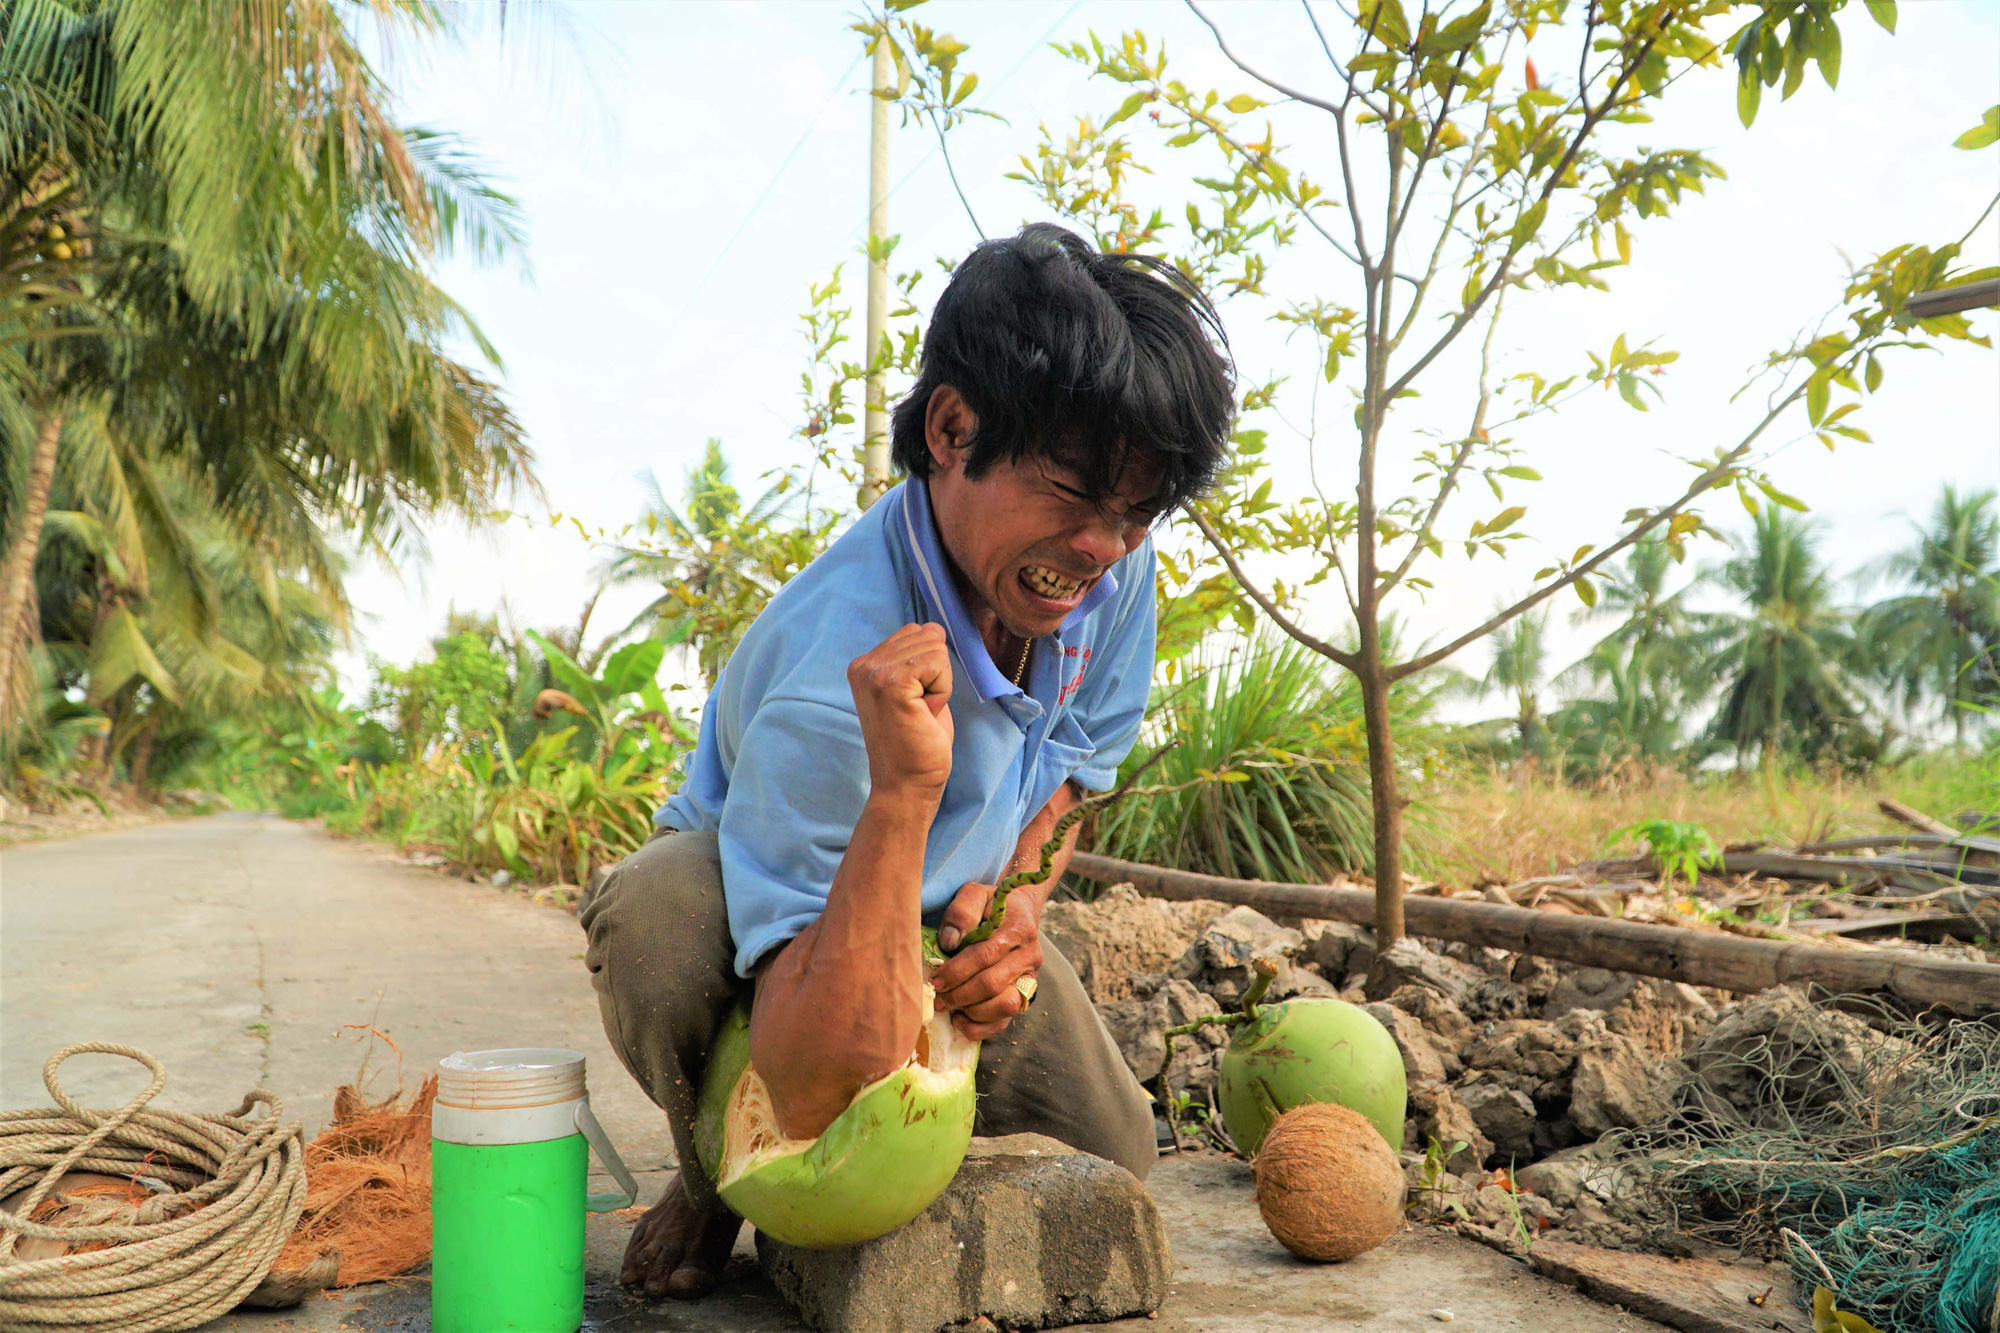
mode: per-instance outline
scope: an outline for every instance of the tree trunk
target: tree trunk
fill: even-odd
[[[147,784],[158,723],[158,717],[149,715],[139,728],[131,743],[130,757],[127,764],[129,785],[136,791],[142,790]]]
[[[56,411],[43,419],[37,432],[23,504],[0,567],[0,725],[12,723],[12,701],[17,685],[13,673],[27,629],[23,615],[31,600],[29,593],[57,458],[63,415]]]
[[[1835,948],[1824,945],[1746,938],[1729,934],[1419,895],[1409,901],[1411,921],[1420,938],[1452,940],[1570,963],[1749,993],[1788,983],[1817,983],[1837,992],[1887,991],[1917,1006],[1943,1005],[1969,1016],[2000,1011],[2000,966],[1884,948]],[[1237,880],[1170,870],[1077,852],[1069,871],[1101,883],[1129,883],[1144,894],[1176,900],[1207,899],[1246,905],[1272,916],[1367,922],[1371,909],[1379,915],[1381,897],[1350,887]]]
[[[1362,671],[1357,674],[1362,694],[1369,766],[1371,802],[1374,822],[1375,882],[1375,924],[1378,948],[1384,948],[1404,935],[1404,889],[1401,859],[1402,801],[1395,766],[1395,743],[1389,714],[1389,685],[1381,658],[1379,638],[1364,629],[1360,655]]]

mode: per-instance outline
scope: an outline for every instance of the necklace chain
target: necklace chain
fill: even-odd
[[[1010,678],[1012,683],[1017,687],[1021,686],[1032,648],[1033,639],[1024,639],[1018,662]]]

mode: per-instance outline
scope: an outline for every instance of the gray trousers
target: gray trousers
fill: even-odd
[[[585,955],[608,1038],[628,1070],[669,1119],[687,1195],[704,1211],[716,1206],[714,1189],[694,1151],[693,1122],[709,1045],[737,996],[750,986],[735,973],[715,836],[710,834],[678,833],[655,838],[610,871],[579,915],[589,940]],[[1152,1103],[1122,1058],[1069,963],[1045,937],[1036,999],[1001,1035],[982,1043],[976,1074],[976,1134],[991,1136],[1034,1131],[1117,1163],[1143,1179],[1157,1157]]]

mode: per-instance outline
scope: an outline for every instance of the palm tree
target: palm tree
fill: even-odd
[[[1881,680],[1913,711],[1925,700],[1937,700],[1952,723],[1955,739],[1963,743],[1968,716],[1992,705],[2000,691],[2000,503],[1991,489],[1963,493],[1946,483],[1927,525],[1913,524],[1913,544],[1887,558],[1874,572],[1894,579],[1912,591],[1873,604],[1859,617],[1859,637],[1864,656]]]
[[[1558,680],[1582,678],[1592,682],[1593,693],[1569,700],[1551,714],[1547,725],[1568,757],[1606,768],[1628,758],[1663,762],[1672,758],[1680,747],[1680,715],[1669,695],[1671,674],[1657,665],[1657,656],[1686,648],[1682,639],[1649,647],[1637,641],[1622,645],[1608,639],[1559,676]]]
[[[1493,659],[1484,677],[1477,684],[1478,693],[1512,693],[1515,703],[1514,724],[1521,757],[1540,756],[1546,748],[1546,733],[1540,717],[1539,692],[1546,684],[1546,612],[1533,612],[1517,618],[1493,635]]]
[[[1597,657],[1598,649],[1637,650],[1641,664],[1648,670],[1655,684],[1670,697],[1693,659],[1689,618],[1681,600],[1686,588],[1669,594],[1666,590],[1676,559],[1665,541],[1654,536],[1636,543],[1620,566],[1600,586],[1596,607],[1582,611],[1579,622],[1617,618],[1617,625],[1597,643],[1587,661]]]
[[[1723,696],[1709,728],[1710,739],[1768,763],[1786,752],[1819,759],[1855,742],[1861,711],[1847,671],[1855,652],[1850,615],[1834,604],[1832,576],[1818,558],[1816,525],[1773,505],[1755,517],[1750,537],[1735,542],[1735,554],[1708,577],[1743,600],[1742,612],[1709,613],[1696,621],[1707,651],[1697,670],[1697,679],[1720,681]]]
[[[837,518],[791,520],[796,494],[786,474],[745,508],[718,439],[709,439],[701,462],[688,472],[679,509],[667,500],[655,476],[643,478],[648,498],[639,524],[616,542],[599,575],[604,586],[638,583],[657,584],[662,592],[609,642],[649,636],[694,647],[704,677],[712,684],[749,623],[776,592],[824,549]]]
[[[1550,725],[1568,753],[1604,764],[1628,757],[1665,760],[1679,747],[1680,718],[1689,697],[1700,693],[1688,687],[1697,651],[1681,591],[1665,591],[1675,560],[1664,539],[1648,538],[1636,544],[1613,574],[1602,583],[1595,607],[1579,613],[1579,623],[1615,617],[1617,622],[1584,657],[1558,674],[1556,680],[1574,696],[1551,716]]]
[[[0,429],[9,464],[0,480],[8,538],[0,564],[0,722],[18,699],[22,655],[34,637],[31,581],[59,460],[70,459],[73,421],[95,413],[125,458],[183,459],[212,486],[216,508],[248,542],[279,540],[337,608],[341,592],[323,541],[327,526],[349,526],[377,546],[414,539],[414,518],[442,504],[483,511],[505,486],[532,483],[528,450],[492,383],[442,353],[447,338],[465,334],[492,360],[491,349],[424,272],[433,255],[455,243],[489,254],[513,237],[511,204],[479,182],[452,141],[395,126],[382,88],[330,0],[292,0],[260,6],[189,6],[164,0],[49,0],[0,4]],[[387,39],[439,30],[452,12],[412,0],[384,0],[371,8]]]
[[[128,471],[113,464],[92,477],[68,468],[56,489],[44,549],[37,565],[37,591],[46,658],[58,686],[78,690],[107,722],[97,780],[108,781],[123,761],[130,781],[143,784],[156,754],[183,751],[224,718],[241,714],[269,696],[308,697],[326,677],[336,621],[328,602],[275,558],[273,543],[244,541],[236,524],[216,507],[203,479],[182,465],[148,469],[165,517],[146,515],[118,487]],[[70,489],[80,481],[96,481],[98,489],[82,494]]]

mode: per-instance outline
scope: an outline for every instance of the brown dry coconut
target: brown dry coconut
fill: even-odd
[[[1295,1254],[1315,1261],[1344,1261],[1372,1249],[1397,1230],[1402,1224],[1405,1180],[1396,1155],[1373,1125],[1358,1112],[1340,1105],[1311,1103],[1287,1111],[1276,1120],[1252,1165],[1261,1216],[1276,1239]]]

